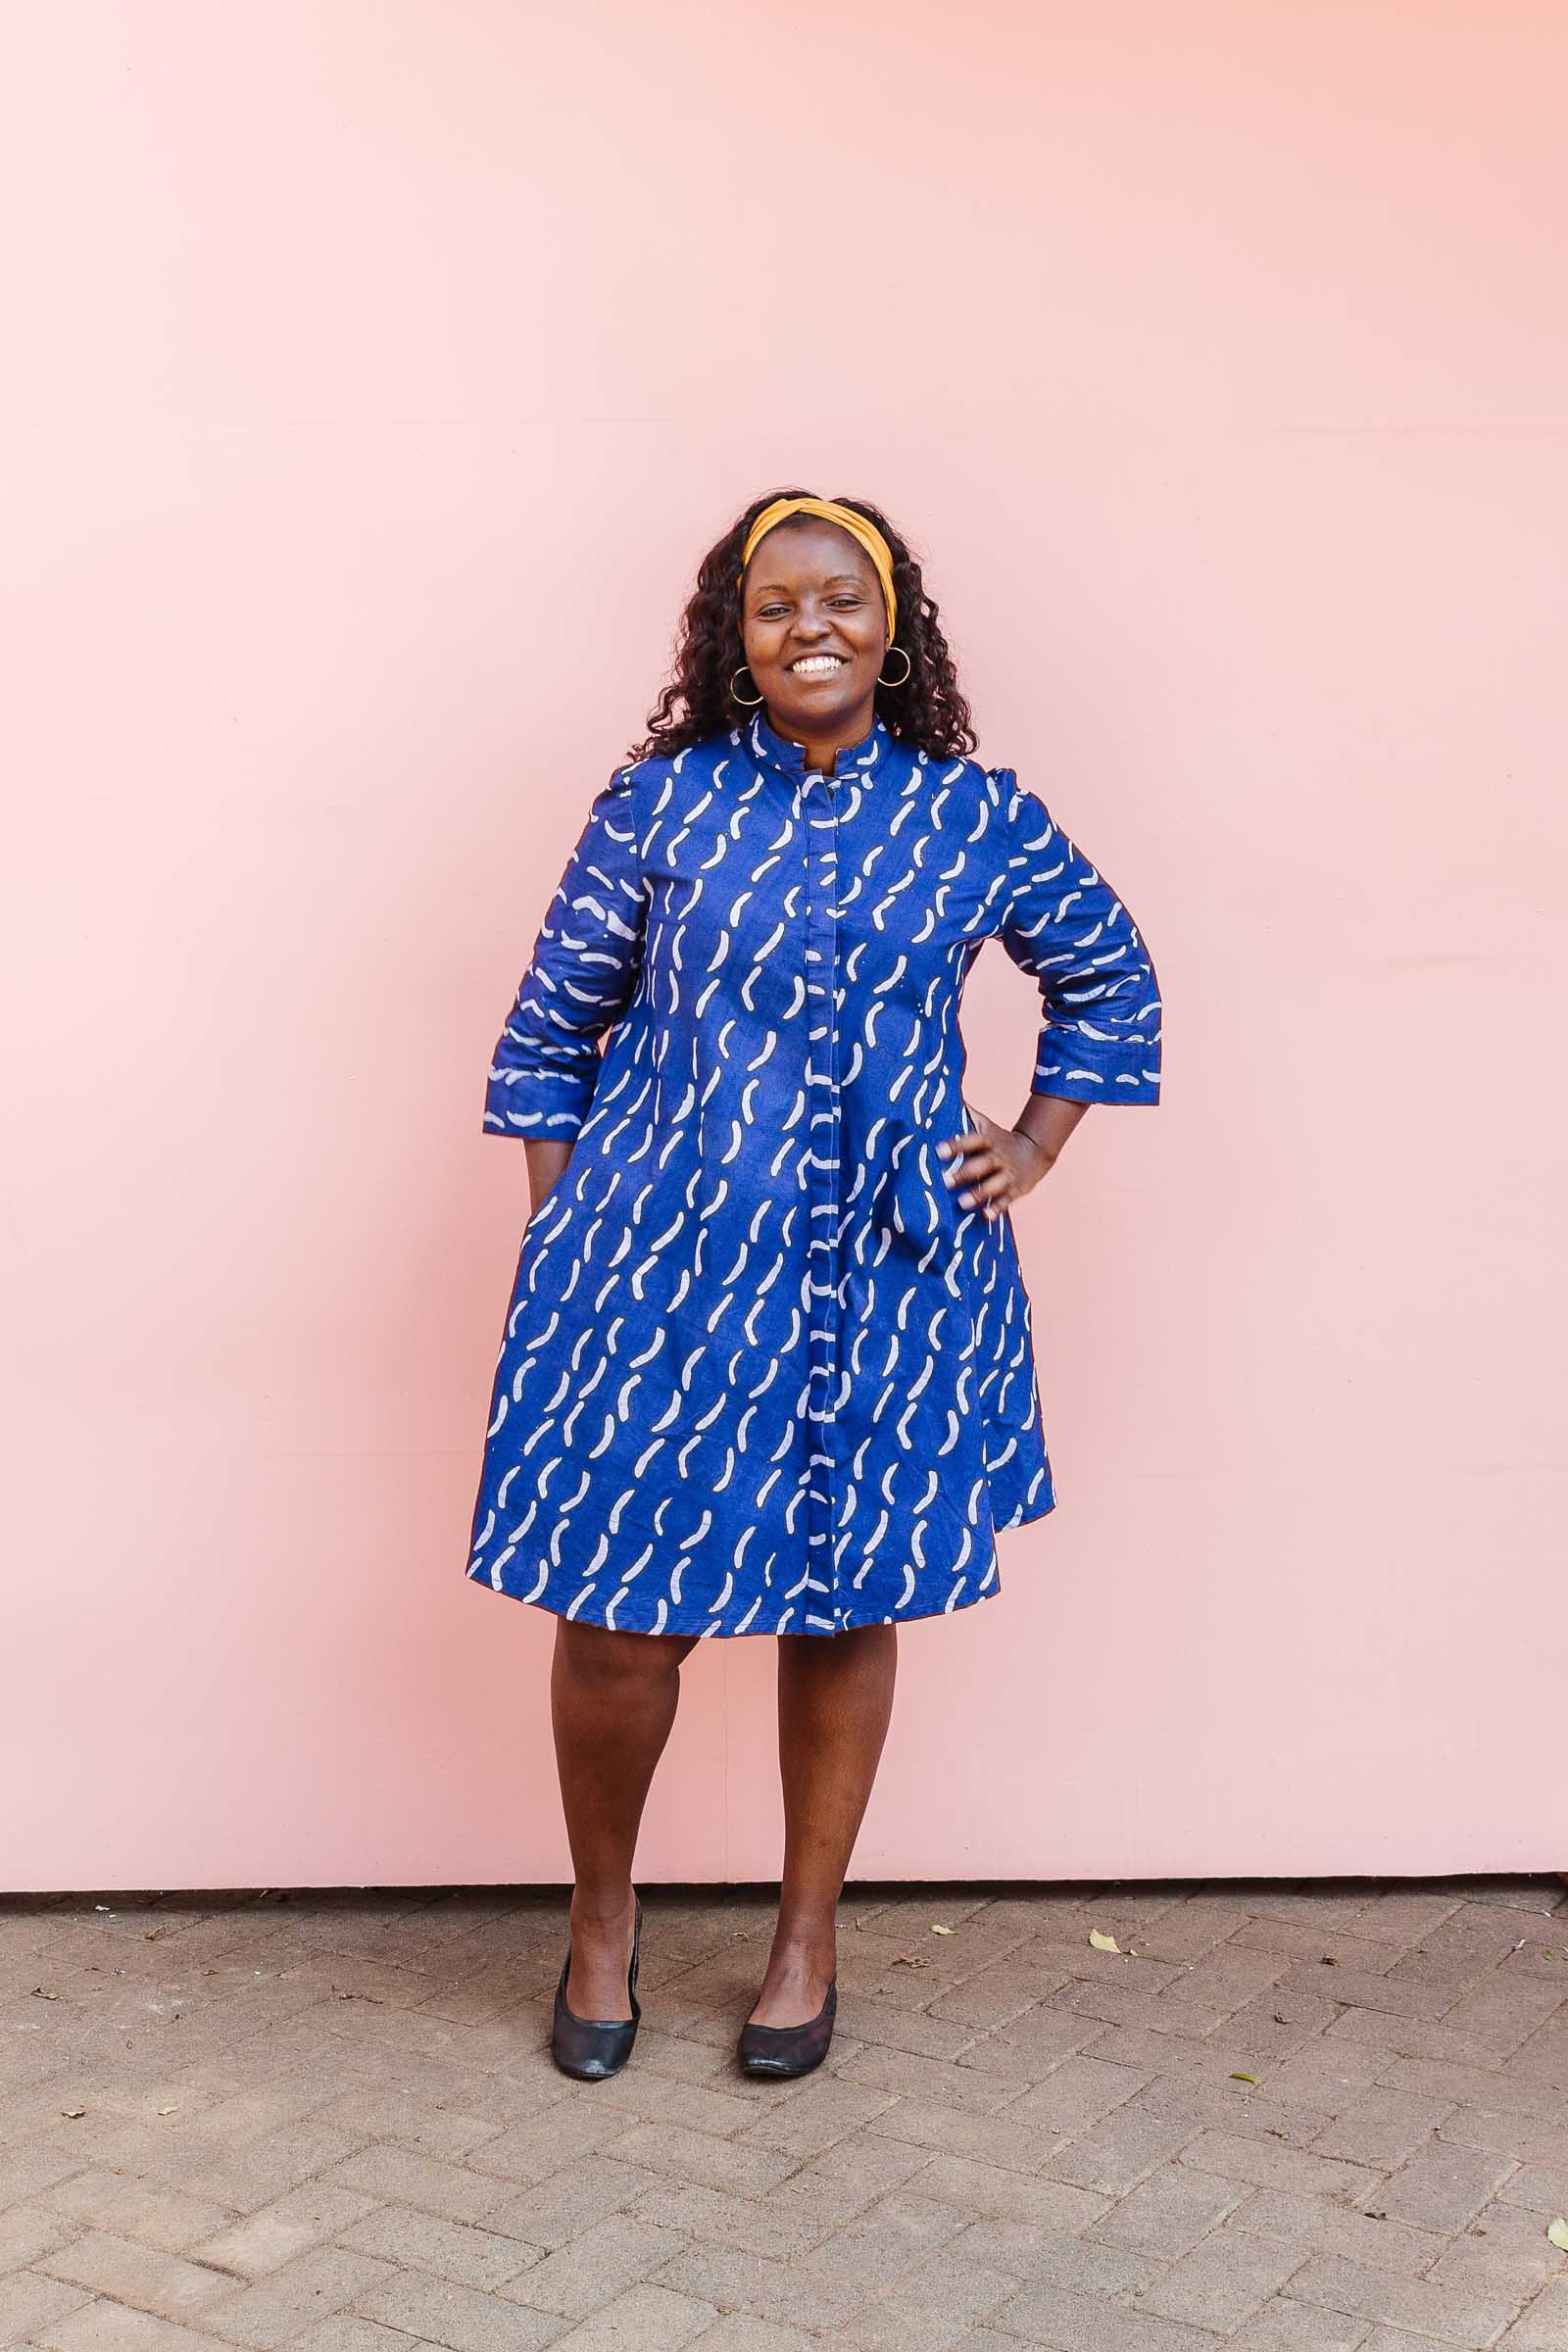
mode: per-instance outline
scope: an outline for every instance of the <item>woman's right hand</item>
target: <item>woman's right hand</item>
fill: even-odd
[[[573,1149],[573,1139],[525,1137],[524,1143],[531,1199],[530,1215],[536,1214],[569,1163]]]

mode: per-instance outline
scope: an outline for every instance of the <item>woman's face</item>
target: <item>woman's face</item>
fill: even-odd
[[[878,576],[867,555],[848,533],[820,518],[775,527],[760,541],[746,573],[741,631],[748,665],[772,721],[784,733],[810,738],[849,729],[858,738],[871,726],[877,677],[887,643],[886,609]]]

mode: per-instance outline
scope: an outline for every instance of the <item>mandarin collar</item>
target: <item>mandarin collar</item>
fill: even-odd
[[[870,731],[854,747],[841,747],[836,755],[831,774],[806,767],[805,746],[776,732],[759,709],[745,724],[743,734],[755,762],[771,766],[797,786],[810,781],[826,784],[848,781],[852,776],[862,783],[869,781],[876,767],[884,761],[895,740],[885,721],[875,713]]]

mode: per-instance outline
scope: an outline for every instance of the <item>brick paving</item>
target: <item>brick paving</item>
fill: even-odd
[[[1557,1877],[849,1888],[840,1911],[838,2031],[826,2065],[795,2082],[751,2082],[734,2068],[733,2039],[761,1981],[775,1889],[644,1887],[643,2022],[630,2065],[609,2082],[579,2085],[553,2068],[546,2037],[566,1928],[564,1889],[393,1889],[0,1899],[0,2343],[56,2352],[194,2352],[215,2345],[308,2352],[788,2352],[815,2346],[980,2352],[1568,2352],[1568,2260],[1546,2233],[1568,2207],[1568,1891]]]

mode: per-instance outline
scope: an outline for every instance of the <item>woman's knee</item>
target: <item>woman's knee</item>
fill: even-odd
[[[558,1618],[557,1647],[575,1677],[603,1686],[642,1687],[660,1681],[678,1668],[699,1636],[659,1636],[616,1630],[589,1622]]]

